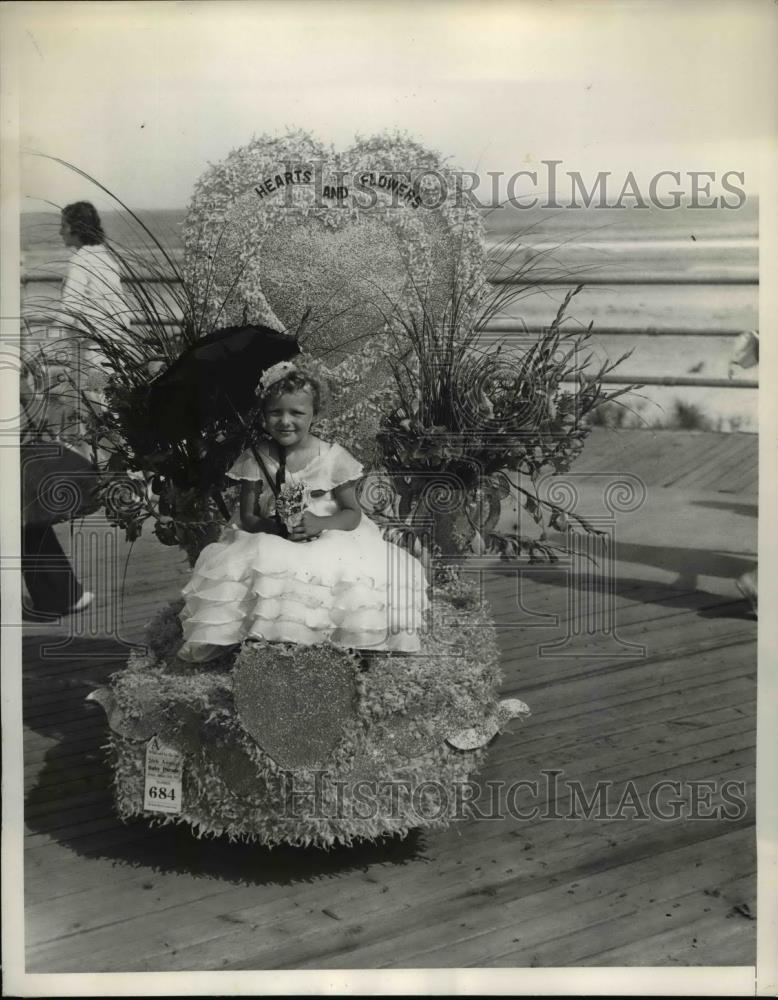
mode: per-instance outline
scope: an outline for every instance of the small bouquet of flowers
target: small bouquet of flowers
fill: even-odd
[[[308,488],[300,483],[284,482],[281,486],[275,501],[277,515],[289,530],[300,523],[303,512],[307,508],[310,497],[310,492]]]

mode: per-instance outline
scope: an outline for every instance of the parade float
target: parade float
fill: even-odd
[[[135,650],[107,687],[90,695],[106,709],[119,815],[188,824],[197,832],[274,844],[327,845],[445,826],[463,815],[469,780],[482,768],[490,740],[530,710],[518,699],[503,700],[495,629],[476,574],[467,574],[470,552],[536,560],[556,558],[546,533],[500,532],[500,513],[506,497],[520,502],[535,523],[561,528],[567,515],[537,493],[539,474],[565,470],[584,444],[587,414],[607,399],[599,379],[606,367],[584,377],[577,338],[561,326],[567,299],[546,332],[518,355],[480,346],[479,332],[518,293],[510,253],[486,255],[481,218],[440,156],[401,136],[376,136],[338,155],[304,133],[256,139],[207,170],[196,186],[184,226],[184,260],[181,268],[158,246],[140,263],[166,277],[134,301],[146,325],[130,344],[104,344],[110,372],[103,410],[94,413],[92,432],[110,454],[103,495],[105,513],[133,539],[150,521],[160,542],[183,547],[190,560],[230,526],[237,496],[224,471],[252,440],[254,389],[264,368],[301,353],[318,364],[329,392],[315,433],[345,445],[367,469],[359,491],[362,508],[396,544],[408,546],[426,564],[430,603],[418,654],[368,653],[336,647],[247,641],[203,666],[180,661],[182,600],[161,608],[148,627],[146,648]],[[137,275],[141,265],[135,257],[124,266]],[[589,529],[569,517],[566,530]]]

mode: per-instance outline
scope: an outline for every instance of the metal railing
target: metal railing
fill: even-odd
[[[574,277],[567,277],[563,275],[550,275],[531,281],[510,277],[489,279],[492,285],[509,285],[530,287],[539,283],[551,287],[573,287],[580,284],[590,286],[651,285],[759,285],[758,271],[750,273],[712,277],[704,275],[689,275],[667,273],[649,275],[644,272],[622,273],[616,275],[588,274],[582,272]],[[181,283],[178,278],[159,275],[140,275],[136,277],[122,279],[128,284],[149,284],[172,285]],[[37,273],[33,272],[20,276],[22,285],[33,283],[59,283],[63,279],[59,275],[43,272]]]
[[[748,276],[739,276],[722,280],[701,276],[681,276],[670,278],[642,274],[638,278],[622,275],[607,278],[599,276],[583,281],[558,278],[544,279],[543,284],[550,286],[573,286],[579,283],[598,286],[633,284],[638,285],[697,285],[714,284],[735,285],[758,284],[758,280]],[[634,384],[649,386],[742,389],[758,389],[759,383],[756,379],[694,378],[683,376],[667,376],[606,374],[600,379],[603,384],[623,385]],[[653,327],[635,328],[597,327],[594,332],[599,336],[736,338],[744,331],[736,329],[660,328]],[[543,333],[543,328],[536,326],[525,326],[513,320],[494,320],[481,327],[484,334],[518,335],[531,337]],[[180,279],[158,276],[140,276],[122,280],[131,285],[138,284],[177,285]],[[39,274],[32,272],[21,276],[22,286],[37,283],[61,283],[61,276],[45,273]],[[23,322],[30,326],[45,325],[50,321],[44,316],[35,314],[24,317]],[[174,329],[181,325],[179,319],[160,320],[162,326]],[[141,317],[131,320],[131,326],[142,327],[147,325]],[[531,284],[519,281],[503,281],[496,279],[492,284]]]
[[[676,386],[718,388],[756,389],[760,386],[758,380],[748,379],[731,379],[717,378],[697,379],[684,376],[617,375],[613,374],[604,374],[597,379],[603,384],[624,385],[636,384],[644,386]]]

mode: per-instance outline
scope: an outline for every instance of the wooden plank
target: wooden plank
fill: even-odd
[[[672,482],[665,482],[664,485],[686,490],[701,488],[700,483],[709,479],[714,470],[718,470],[720,474],[737,461],[745,462],[749,466],[753,466],[757,458],[755,450],[744,446],[743,440],[725,435],[723,440],[716,440],[713,449],[703,447],[691,461],[686,469],[674,478]]]
[[[577,964],[583,966],[651,966],[658,965],[709,966],[756,965],[756,933],[753,924],[755,910],[756,878],[752,882],[723,887],[727,891],[736,890],[740,901],[727,911],[723,920],[720,911],[704,915],[688,924],[675,927],[625,945],[589,955],[579,960]],[[744,902],[748,910],[743,909]]]
[[[718,608],[722,617],[740,602],[736,595],[728,597],[672,587],[660,582],[651,587],[636,589],[630,587],[624,594],[619,590],[617,572],[609,599],[613,603],[606,604],[607,577],[603,575],[576,574],[571,578],[563,567],[555,567],[534,578],[518,574],[514,577],[512,595],[508,587],[493,597],[491,587],[487,587],[490,608],[499,629],[512,628],[516,631],[537,633],[586,616],[588,604],[596,600],[598,609],[607,608],[615,617],[617,626],[636,625],[661,618],[708,611],[708,621],[715,622],[719,616],[714,613]],[[729,616],[729,622],[747,623],[747,619]]]
[[[687,635],[678,636],[669,626],[660,641],[649,644],[645,657],[597,657],[596,650],[589,656],[538,658],[539,662],[515,653],[505,659],[503,691],[523,691],[529,699],[569,699],[582,685],[588,689],[588,699],[604,690],[616,691],[618,685],[635,683],[634,690],[659,684],[672,685],[676,678],[685,678],[690,670],[699,672],[701,663],[707,662],[711,666],[718,661],[717,652],[725,649],[740,673],[756,672],[756,645],[751,635],[735,631],[687,642]]]
[[[680,439],[677,447],[672,454],[658,454],[656,464],[653,470],[653,475],[649,473],[647,478],[643,477],[649,486],[667,487],[688,468],[690,462],[702,453],[714,453],[720,444],[718,435],[690,434]],[[638,458],[638,473],[647,471],[644,462]],[[634,463],[627,460],[630,470],[632,472]]]
[[[689,764],[690,760],[705,759],[717,760],[723,754],[731,750],[754,746],[753,723],[741,717],[736,723],[729,722],[710,731],[681,731],[669,747],[663,746],[664,753],[642,753],[639,742],[630,749],[623,745],[614,747],[610,741],[600,744],[600,748],[587,750],[585,754],[578,748],[556,751],[553,756],[542,761],[543,765],[566,769],[585,758],[587,766],[586,775],[596,774],[598,768],[605,768],[615,752],[619,753],[620,766],[642,773],[661,773],[664,764],[678,758]],[[95,796],[95,801],[107,803],[106,813],[110,812],[110,775],[106,770],[84,788],[83,780],[79,788],[85,790],[72,795],[67,787],[62,790],[60,798],[46,799],[40,806],[27,809],[27,821],[31,823],[36,816],[48,817],[51,813],[50,826],[55,829],[75,809],[81,809],[85,791],[88,797]],[[485,778],[496,780],[503,771],[510,773],[517,766],[501,754],[499,745]],[[520,763],[525,773],[532,763],[541,763],[537,758],[521,755]]]
[[[46,833],[32,834],[27,838],[26,846],[31,847],[40,843],[40,837],[56,832],[63,837],[76,836],[93,829],[95,821],[110,822],[112,817],[112,809],[109,798],[105,797],[105,813],[92,817],[92,821],[82,825],[82,818],[90,813],[92,807],[70,806],[66,809],[55,809],[44,826]],[[712,751],[718,753],[730,746],[733,741],[753,747],[753,733],[746,733],[716,741],[711,744],[705,743],[686,749],[686,759],[691,760]],[[495,764],[492,770],[493,777],[499,778],[510,774],[515,769],[514,760],[508,759]],[[668,759],[668,752],[651,755],[644,759],[641,766],[655,768],[661,767],[663,761]],[[731,687],[734,682],[729,678],[725,683]]]
[[[678,753],[689,746],[699,749],[698,741],[702,738],[716,754],[723,748],[723,738],[753,732],[753,720],[746,719],[736,713],[733,720],[730,716],[723,722],[700,734],[696,729],[676,729],[674,733],[668,725],[665,730],[672,736],[672,753]],[[599,752],[595,750],[587,752],[585,758],[590,769],[589,773],[596,773],[596,768],[607,765],[609,756],[618,753],[620,762],[626,766],[635,761],[640,762],[646,759],[641,749],[645,741],[645,734],[632,741],[632,745],[615,743],[610,740]],[[83,886],[86,875],[78,857],[71,854],[71,864],[66,860],[58,865],[56,871],[49,876],[44,876],[42,890],[47,900],[55,887],[46,880],[55,878],[58,894],[63,893],[70,868],[78,872],[76,885]],[[557,754],[553,760],[553,766],[566,768],[581,756],[578,750],[569,755]],[[494,759],[497,763],[502,756],[499,740],[494,751]],[[28,890],[34,889],[38,883],[31,876],[27,884]],[[164,853],[161,847],[150,846],[149,857],[153,858],[156,850]],[[525,767],[538,761],[527,756],[523,761]],[[492,779],[492,765],[484,777]],[[107,780],[106,775],[98,776],[101,782]],[[62,794],[66,800],[68,793],[66,788]],[[98,869],[98,883],[103,878]],[[729,710],[720,710],[720,716]]]
[[[105,716],[101,709],[95,704],[89,704],[88,711],[92,717],[86,721],[65,717],[53,727],[58,739],[62,740],[69,739],[72,735],[81,738],[87,735],[93,735],[98,736],[101,732],[105,735]],[[33,730],[28,730],[25,734],[25,744],[35,744],[38,734]]]
[[[65,742],[55,737],[44,737],[38,734],[38,741],[30,741],[30,746],[25,749],[25,778],[31,780],[45,767],[50,772],[65,770],[70,766],[73,757],[81,757],[89,751],[104,753],[103,748],[107,740],[107,724],[104,718],[101,723],[97,721],[91,726],[72,736]]]
[[[675,677],[671,678],[676,691],[684,690],[691,686],[695,686],[694,680],[700,673],[699,664],[695,664],[691,658],[687,658]],[[716,673],[716,658],[710,655],[699,658],[703,669],[710,672],[707,676],[715,679],[723,670],[720,662]],[[589,701],[589,708],[595,710],[614,701],[614,697],[601,701]],[[640,697],[624,697],[618,694],[615,698],[615,704],[623,704],[630,701],[641,701]],[[521,732],[522,743],[532,736],[531,724],[523,728]],[[543,705],[538,703],[537,697],[533,702],[536,719],[542,715]],[[542,716],[544,726],[554,718],[561,718],[558,711],[556,715],[543,713]],[[660,677],[656,685],[649,685],[649,690],[656,686],[661,687],[667,687]],[[106,731],[98,724],[95,730],[95,737],[102,734]],[[751,667],[749,663],[743,670],[747,677],[751,672]],[[690,683],[684,683],[685,674],[692,674]],[[737,668],[733,668],[729,676],[739,676]],[[572,717],[574,713],[563,711],[562,717]],[[724,654],[724,659],[729,660],[731,652]],[[564,706],[565,700],[556,703]]]
[[[624,774],[626,768],[631,768],[630,777],[635,780],[651,775],[661,776],[667,766],[681,761],[685,764],[708,760],[715,763],[726,755],[747,753],[748,761],[753,762],[756,739],[753,729],[748,729],[682,745],[673,745],[670,749],[641,755],[637,750],[619,757],[619,773]],[[536,764],[547,769],[561,769],[566,779],[577,778],[581,770],[587,775],[595,775],[599,769],[606,775],[611,773],[606,769],[614,756],[613,749],[607,745],[598,752],[589,752],[583,755],[577,746],[550,756]],[[517,773],[516,761],[511,760],[499,760],[489,771],[490,780],[510,779],[509,775]],[[529,761],[524,759],[522,774],[537,776]],[[582,769],[581,760],[586,762]]]
[[[696,699],[695,710],[696,717],[706,710],[714,710],[727,703],[752,706],[755,695],[753,679],[750,675],[743,678],[731,677],[707,685],[699,679],[687,685],[678,685],[674,691],[666,691],[667,685],[660,685],[652,696],[623,694],[599,701],[590,716],[575,706],[566,706],[543,713],[536,699],[532,702],[536,713],[522,728],[521,735],[515,737],[526,754],[537,753],[551,744],[569,743],[578,738],[589,739],[593,730],[597,734],[616,734],[633,731],[648,722],[680,721],[689,718],[688,708],[680,701],[679,696],[690,692]],[[555,726],[550,732],[547,727],[562,721],[566,724],[562,730]]]
[[[603,621],[605,612],[609,614],[608,631],[615,629],[616,635],[630,644],[647,645],[642,633],[647,633],[652,638],[661,633],[664,625],[691,628],[693,623],[689,612],[715,612],[716,608],[722,607],[721,618],[712,613],[706,620],[711,631],[727,629],[754,636],[753,622],[745,619],[739,620],[727,617],[725,608],[740,602],[728,602],[727,606],[711,603],[688,609],[664,604],[655,608],[647,602],[640,607],[615,604],[608,609],[599,595],[581,594],[575,596],[579,607],[575,614],[568,614],[566,610],[558,605],[553,611],[556,620],[548,623],[526,624],[518,615],[515,608],[507,609],[496,623],[498,644],[503,654],[521,650],[536,655],[541,646],[545,647],[542,657],[544,666],[548,666],[547,661],[554,658],[552,643],[575,640],[576,658],[569,652],[563,658],[569,667],[571,659],[582,659],[588,649],[593,653],[610,651]],[[639,653],[634,650],[615,647],[610,658],[635,658]],[[569,599],[565,590],[559,590],[558,601],[567,604]],[[588,602],[597,600],[596,612],[587,609]],[[551,609],[547,604],[541,613],[546,614]],[[593,629],[587,640],[585,633]],[[532,613],[542,610],[536,606]]]
[[[107,772],[101,776],[102,782],[94,782],[91,789],[74,790],[72,784],[68,786],[59,797],[46,796],[36,800],[28,801],[25,805],[25,822],[28,827],[40,831],[56,829],[63,817],[85,814],[93,816],[100,815],[104,812],[115,816],[111,784],[112,780],[111,775]]]
[[[34,705],[24,712],[24,721],[27,728],[25,735],[30,743],[36,742],[32,734],[40,739],[47,728],[55,727],[77,714],[83,714],[85,723],[96,722],[101,718],[105,722],[105,711],[96,703],[87,701],[87,696],[97,688],[91,684],[87,684],[77,692],[69,691],[57,700],[56,698],[41,705]],[[106,686],[102,684],[97,687]]]
[[[561,864],[572,863],[580,872],[585,861],[594,862],[596,867],[604,863],[615,864],[624,853],[637,850],[640,856],[656,850],[656,844],[647,843],[645,824],[633,823],[629,832],[622,835],[620,840],[604,859],[598,842],[599,836],[592,837],[592,822],[577,823],[584,828],[582,845],[574,839],[564,844],[565,824],[555,824],[545,820],[544,846],[553,871],[558,872]],[[441,860],[432,867],[411,867],[399,871],[391,881],[392,890],[396,893],[401,880],[406,886],[412,895],[427,872],[437,886],[443,885],[441,875],[446,872],[455,891],[461,891],[464,870],[460,867],[463,847],[461,835],[452,846],[454,850],[447,864]],[[690,836],[695,840],[709,838],[715,834],[714,826],[721,828],[721,824],[692,824],[672,829],[670,824],[661,824],[657,836],[670,842],[675,849],[679,842]],[[483,856],[483,846],[488,838],[501,845],[508,860],[516,857],[516,849],[512,841],[505,839],[504,830],[496,830],[491,837],[476,829],[470,831],[476,835],[474,842],[477,848],[477,856]],[[124,943],[134,936],[148,933],[148,919],[141,916],[135,921],[129,921],[122,928],[121,937]],[[105,940],[108,944],[115,943],[114,930],[104,934],[98,929],[96,935],[90,935],[89,954],[94,955],[99,941]],[[555,835],[559,843],[563,845],[567,860],[563,861],[548,850],[550,835]],[[175,920],[176,925],[184,930],[190,919],[196,919],[202,914],[199,906],[197,911],[181,913]],[[333,899],[333,886],[326,882],[320,885],[325,899]],[[119,897],[110,911],[126,913],[126,906]],[[385,913],[389,901],[385,899],[377,901],[378,910]],[[105,920],[105,906],[102,898],[98,903],[98,911],[104,915],[100,919]],[[305,887],[306,899],[310,902],[312,887]],[[524,852],[521,856],[524,863],[533,860]],[[728,833],[736,824],[724,824]],[[163,917],[161,905],[157,906],[159,916]],[[479,875],[473,875],[476,884],[481,880]],[[221,896],[223,886],[219,886],[216,891]],[[352,910],[356,903],[351,901],[350,906]],[[688,767],[684,773],[691,773]],[[450,834],[446,839],[451,842]],[[272,914],[266,914],[272,920]],[[266,913],[266,906],[261,910]],[[304,929],[296,931],[302,933]]]
[[[722,441],[715,435],[705,435],[691,453],[686,452],[684,464],[676,464],[669,469],[665,466],[663,470],[661,486],[680,488],[689,474],[708,467],[712,463],[718,464],[729,454],[738,451],[742,454],[738,447],[738,443],[729,438]]]
[[[528,871],[529,864],[518,862],[518,874],[502,882],[495,894],[490,884],[478,886],[477,869],[467,885],[468,869],[460,866],[450,887],[440,892],[435,867],[428,865],[416,870],[407,887],[398,887],[394,879],[378,871],[372,882],[360,873],[350,873],[335,886],[327,879],[297,886],[235,887],[200,900],[196,909],[186,908],[175,916],[165,908],[164,887],[154,880],[154,890],[148,890],[146,899],[158,896],[154,912],[119,925],[110,924],[85,935],[88,942],[58,940],[37,949],[36,968],[63,971],[84,967],[74,955],[74,965],[67,964],[67,957],[77,945],[90,957],[92,971],[164,967],[218,968],[227,948],[234,955],[244,944],[255,949],[249,961],[258,968],[298,964],[294,956],[303,957],[297,945],[306,939],[305,961],[315,963],[324,953],[351,957],[357,942],[353,922],[364,931],[362,945],[372,941],[385,958],[394,953],[391,938],[407,933],[411,925],[414,933],[465,905],[468,912],[513,898],[520,899],[550,890],[561,879],[544,871]],[[172,962],[156,963],[138,935],[147,934],[150,941],[164,942],[164,950]],[[576,851],[570,876],[572,882],[584,877],[586,869],[580,865],[580,854]],[[620,869],[615,882],[623,886],[631,878],[628,872]],[[557,914],[567,911],[570,897],[559,900]],[[342,918],[342,926],[322,912],[326,908]],[[516,864],[515,854],[508,854],[505,859]],[[734,856],[731,847],[725,852],[730,861]],[[289,954],[278,952],[282,942]],[[656,857],[656,848],[643,856]],[[736,856],[741,859],[749,852],[739,851]],[[123,900],[114,909],[123,912]],[[419,874],[425,881],[419,889]],[[611,863],[619,867],[615,854]],[[683,845],[671,844],[674,851]]]
[[[39,845],[25,849],[25,866],[34,866],[39,859],[49,859],[48,863],[54,868],[60,859],[65,864],[68,858],[74,858],[77,863],[90,862],[95,857],[113,857],[125,850],[129,850],[128,845],[149,842],[149,828],[147,823],[135,820],[124,823],[114,817],[114,825],[79,837],[77,843],[67,844],[50,837]],[[154,858],[150,855],[143,860],[149,867],[154,867]]]
[[[529,596],[539,604],[538,611],[568,615],[567,601],[559,600],[560,590],[567,588],[570,572],[564,562],[539,567],[521,563],[493,562],[480,570],[483,597],[494,613],[500,614],[501,603],[513,596],[515,609],[521,610],[519,598]],[[613,581],[615,607],[632,607],[638,611],[645,606],[657,605],[659,609],[666,604],[671,605],[684,599],[691,601],[693,607],[726,603],[726,598],[686,588],[670,588],[662,582],[625,580],[617,571]],[[571,577],[583,594],[587,586],[591,589],[594,576],[575,565]],[[586,538],[572,541],[579,546],[586,543]],[[552,602],[558,604],[558,609],[543,606]],[[510,603],[505,606],[510,611]]]
[[[715,914],[715,921],[720,924],[727,919],[730,904],[702,889],[698,889],[679,896],[672,902],[664,900],[643,904],[640,921],[610,920],[558,938],[549,943],[539,942],[529,948],[513,949],[491,959],[490,964],[510,967],[524,965],[536,966],[547,964],[550,954],[564,955],[564,965],[578,965],[590,958],[596,959],[596,964],[610,965],[602,944],[607,941],[613,949],[620,942],[631,943],[643,941],[665,931],[672,921],[672,936],[677,940],[678,933],[686,933],[690,946],[694,938],[693,930],[708,913]],[[750,874],[715,888],[733,898],[749,897],[753,891],[755,876]],[[753,932],[746,944],[751,946],[736,964],[750,965],[754,962],[755,936]],[[611,964],[621,965],[620,961]]]
[[[587,759],[605,761],[618,749],[620,760],[647,760],[658,750],[658,746],[648,750],[646,736],[653,736],[653,727],[644,726],[638,729],[611,734],[584,734]],[[45,783],[39,779],[34,788],[48,799],[67,799],[79,788],[105,787],[109,772],[106,761],[99,759],[92,764],[77,769],[74,765],[55,771]],[[754,726],[753,719],[731,711],[724,726],[692,725],[685,727],[674,726],[671,719],[664,727],[665,736],[652,742],[659,744],[669,741],[674,749],[693,743],[697,748],[722,736],[737,733],[753,732]],[[492,752],[493,759],[510,763],[517,758],[514,754],[518,751],[518,759],[531,764],[542,751],[542,747],[530,745],[521,737],[527,733],[526,725],[514,737],[502,736]],[[555,763],[562,764],[579,756],[583,750],[579,742],[559,744],[554,741]],[[528,755],[528,749],[532,750],[533,757]]]
[[[526,727],[525,727],[520,738],[521,740],[521,753],[525,755],[528,747],[526,737]],[[725,683],[731,686],[732,678],[731,669],[727,675],[727,680]],[[597,705],[589,705],[590,711],[601,706]],[[711,678],[707,677],[706,679],[708,688],[710,686]],[[546,718],[544,725],[548,725],[547,724],[549,720]],[[536,751],[537,748],[533,748],[530,743],[530,748]],[[613,699],[609,699],[609,701],[613,702]],[[679,680],[676,678],[676,682]],[[621,698],[620,701],[624,701]],[[630,699],[634,701],[636,699]],[[640,700],[638,698],[638,703]],[[508,759],[510,762],[510,757]]]
[[[630,615],[630,608],[617,613],[615,624],[617,636],[624,641],[646,647],[648,652],[658,649],[667,648],[669,643],[689,635],[692,642],[703,632],[705,636],[718,635],[756,638],[755,622],[746,619],[740,620],[723,617],[694,617],[683,611],[665,609],[655,615],[645,608],[640,617]],[[568,634],[559,627],[507,628],[498,628],[497,641],[502,653],[508,655],[521,650],[532,653],[541,645],[547,646],[542,658],[543,668],[553,667],[554,653],[549,647],[553,641],[561,641]],[[569,668],[589,653],[593,659],[603,658],[601,652],[611,652],[605,644],[609,637],[599,630],[589,638],[573,633],[574,649],[561,657]],[[616,647],[608,659],[635,660],[640,654]],[[710,605],[694,610],[706,610]],[[599,625],[599,617],[593,623]]]
[[[736,715],[720,723],[714,723],[702,729],[695,727],[682,728],[668,724],[665,730],[667,736],[656,738],[654,727],[648,726],[612,736],[592,734],[591,738],[575,743],[566,743],[553,748],[555,766],[565,767],[583,757],[593,765],[600,761],[605,767],[616,754],[622,763],[646,761],[662,749],[670,749],[675,753],[680,753],[688,746],[699,747],[702,743],[713,744],[724,737],[737,734],[754,734],[754,721],[741,715]],[[519,747],[513,746],[512,757],[500,754],[500,762],[507,762],[511,759],[526,766],[544,764],[544,754],[535,751],[531,754],[521,753]]]
[[[562,751],[575,750],[586,753],[600,737],[608,737],[607,741],[615,741],[616,747],[624,738],[631,738],[651,725],[668,722],[671,726],[700,730],[708,725],[706,713],[720,709],[722,699],[718,693],[708,696],[699,694],[704,690],[704,685],[690,691],[690,695],[703,699],[698,706],[699,710],[693,717],[685,714],[686,710],[681,705],[671,712],[672,704],[665,708],[658,706],[655,711],[650,702],[645,705],[637,704],[630,715],[617,714],[601,719],[601,725],[591,727],[575,716],[568,717],[565,728],[549,730],[535,719],[535,728],[531,730],[529,721],[524,727],[526,737],[522,743],[518,734],[505,736],[511,742],[501,757],[505,762],[526,760]],[[750,682],[745,689],[736,690],[729,688],[728,695],[735,698],[735,704],[747,714],[753,711],[753,693]]]
[[[329,910],[341,918],[336,922],[322,918],[319,899],[311,900],[307,893],[302,906],[277,913],[274,922],[263,922],[264,905],[231,912],[227,927],[214,928],[213,922],[178,929],[166,935],[169,960],[175,968],[188,968],[187,963],[204,962],[203,967],[216,967],[226,953],[231,956],[225,967],[244,968],[339,967],[372,967],[395,959],[398,965],[409,965],[408,949],[428,927],[438,926],[454,913],[460,921],[466,913],[507,905],[507,899],[514,899],[521,910],[525,901],[538,893],[545,893],[565,878],[574,882],[586,877],[586,867],[578,866],[551,876],[544,870],[533,876],[526,872],[503,882],[498,889],[491,885],[466,884],[467,870],[462,870],[452,893],[432,895],[415,881],[399,893],[393,879],[378,887],[360,886],[346,898],[324,891],[322,898]],[[553,927],[563,926],[571,904],[566,893],[564,899],[557,901],[550,917]],[[620,869],[617,881],[623,886],[631,881],[631,870]],[[503,860],[516,862],[515,855],[508,855]],[[154,967],[154,959],[147,960],[145,967]],[[428,879],[434,884],[434,871]],[[487,854],[484,867],[489,867]]]
[[[744,441],[742,437],[727,438],[713,455],[700,466],[690,468],[687,474],[679,479],[676,485],[684,489],[707,489],[711,483],[715,484],[731,474],[735,465],[744,470],[758,467],[758,440],[754,434],[754,441]],[[716,489],[714,484],[711,488]]]
[[[663,696],[679,695],[692,689],[710,687],[730,680],[751,681],[750,688],[754,690],[754,670],[749,657],[739,656],[743,648],[739,644],[721,651],[707,650],[686,658],[683,671],[679,668],[675,676],[667,676],[663,670],[668,661],[664,659],[653,665],[655,669],[653,676],[642,670],[632,670],[628,667],[607,674],[603,677],[586,678],[581,681],[572,680],[556,685],[537,685],[533,687],[519,682],[512,693],[519,693],[527,697],[534,713],[521,730],[526,739],[534,738],[551,720],[560,721],[585,714],[590,705],[592,714],[609,707],[623,706],[627,716],[639,704]],[[685,711],[685,706],[666,702],[668,708]],[[588,700],[585,693],[587,680],[589,688]]]
[[[724,657],[729,657],[737,676],[753,676],[756,671],[756,647],[753,637],[734,632],[686,642],[683,633],[676,635],[668,627],[667,634],[650,645],[644,657],[598,657],[595,651],[586,656],[543,658],[534,662],[520,653],[506,659],[502,692],[511,694],[520,690],[525,692],[534,705],[562,705],[573,696],[581,682],[589,683],[590,700],[599,700],[607,695],[612,685],[625,679],[635,681],[635,695],[640,696],[639,687],[663,686],[670,691],[677,677],[681,681],[700,673],[701,665],[706,664],[712,668]]]
[[[403,953],[402,962],[417,967],[437,967],[448,963],[452,949],[463,967],[491,965],[493,956],[502,965],[502,950],[520,944],[524,951],[537,945],[550,944],[580,928],[587,930],[608,921],[625,922],[639,934],[642,910],[647,906],[664,903],[670,910],[679,909],[678,898],[691,883],[715,886],[739,876],[752,874],[753,864],[745,860],[739,849],[742,844],[748,859],[749,838],[739,831],[732,836],[719,838],[697,866],[694,852],[696,846],[647,858],[629,866],[629,870],[615,869],[567,882],[534,897],[496,902],[452,915],[444,923],[417,931],[406,947],[397,942]],[[374,956],[378,960],[380,949],[378,945],[368,954],[358,953],[360,968]],[[401,967],[397,960],[383,958],[380,968]],[[564,946],[558,952],[563,964],[567,964]]]
[[[529,701],[534,715],[520,730],[522,744],[526,746],[549,722],[574,718],[576,706],[582,706],[593,713],[607,707],[625,706],[625,719],[636,704],[660,694],[687,692],[731,679],[753,679],[754,670],[748,645],[745,663],[737,663],[742,646],[726,647],[719,652],[704,651],[696,656],[687,656],[677,669],[672,662],[664,659],[652,665],[652,672],[630,664],[599,674],[593,674],[554,685],[518,681],[513,689],[507,688],[505,693],[518,693]],[[80,724],[63,722],[56,727],[58,742],[54,736],[43,739],[36,733],[28,733],[26,740],[29,750],[25,772],[29,775],[44,766],[47,772],[60,771],[68,767],[71,758],[81,758],[90,751],[104,754],[108,733],[105,716],[95,705],[95,718]],[[606,697],[600,696],[600,690],[609,692]]]
[[[520,678],[511,685],[504,688],[504,693],[522,694],[531,706],[534,714],[526,727],[537,733],[536,721],[541,718],[544,725],[551,718],[570,718],[577,705],[581,713],[589,704],[596,710],[611,704],[637,703],[658,694],[704,686],[708,676],[714,684],[726,679],[726,660],[729,655],[730,677],[754,680],[754,667],[751,661],[752,645],[736,643],[725,647],[721,652],[716,648],[703,650],[695,655],[688,654],[676,668],[672,658],[664,656],[651,661],[646,667],[624,664],[607,671],[593,672],[588,677],[565,679],[556,682],[530,684]]]

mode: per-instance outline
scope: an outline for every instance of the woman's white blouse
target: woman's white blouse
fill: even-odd
[[[72,255],[63,284],[61,302],[65,323],[80,327],[79,316],[89,320],[84,332],[88,332],[88,324],[93,325],[99,332],[109,335],[117,333],[129,320],[128,307],[123,294],[120,270],[116,261],[105,244],[82,246]]]

